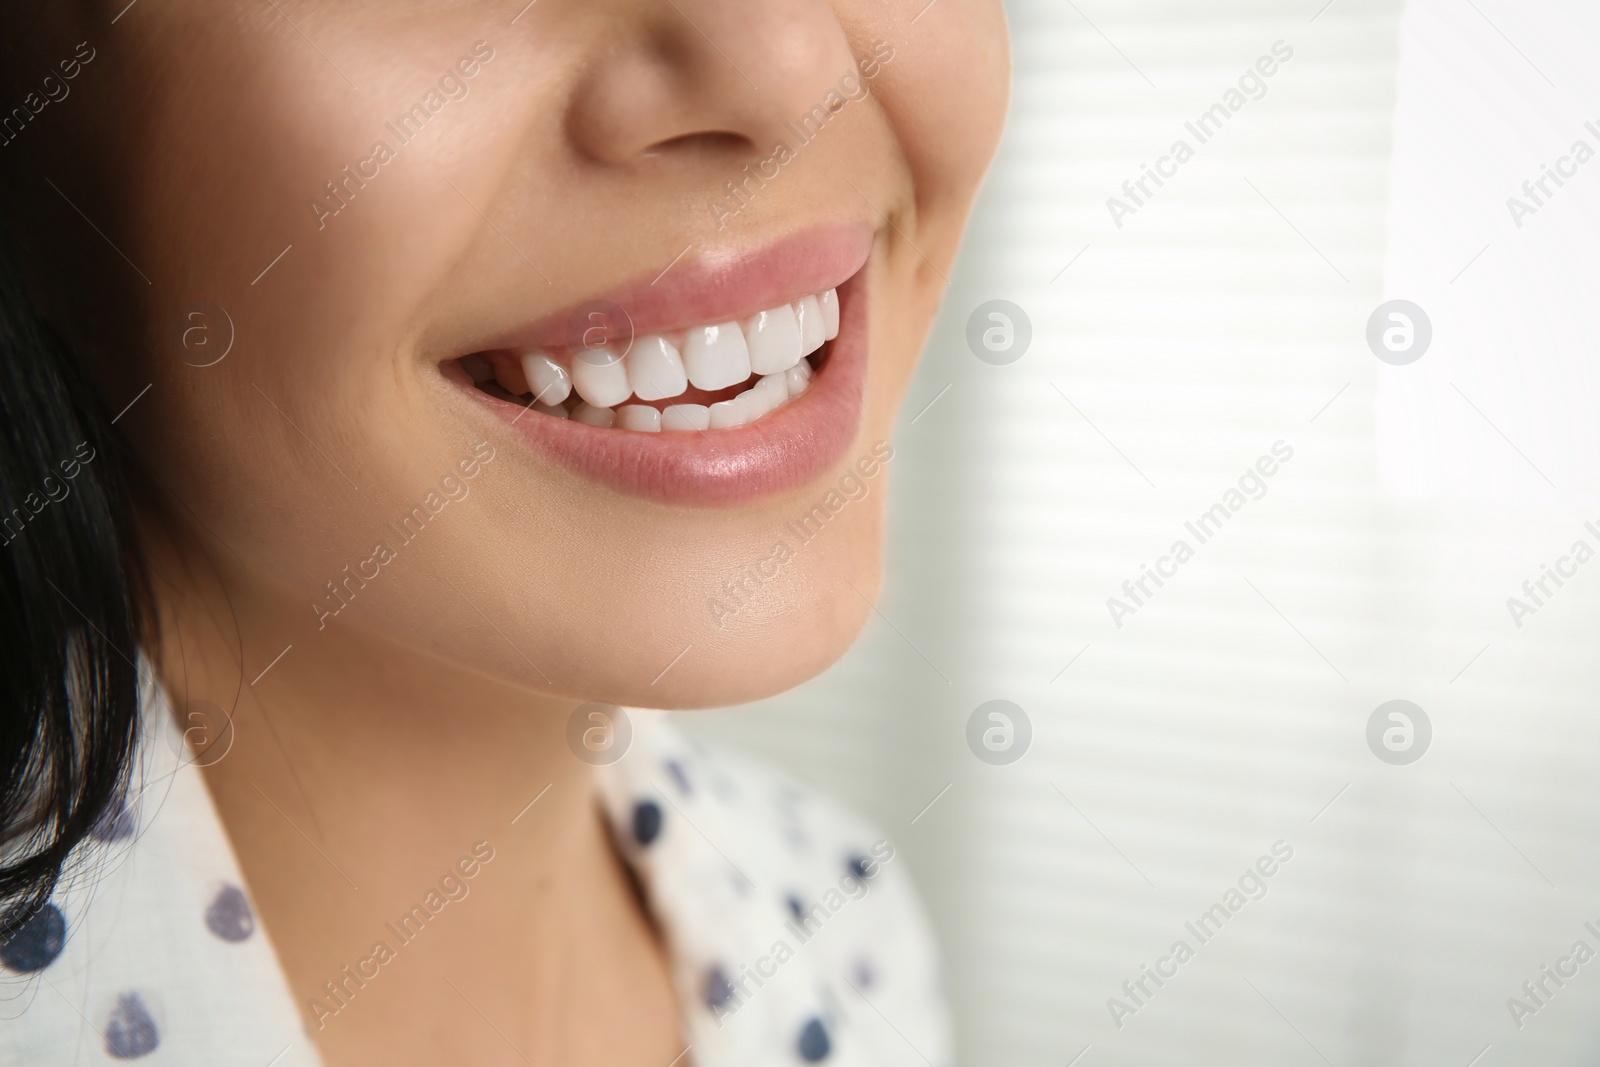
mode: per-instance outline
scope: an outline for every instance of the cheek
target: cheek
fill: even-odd
[[[387,127],[471,47],[479,28],[463,21],[424,35],[415,25],[385,30],[378,19],[338,53],[339,67],[363,87],[359,94],[295,33],[178,4],[142,39],[100,61],[120,85],[138,84],[153,102],[128,113],[120,214],[140,221],[129,252],[153,281],[146,324],[149,375],[117,384],[113,394],[131,396],[153,378],[149,393],[123,424],[177,501],[259,568],[310,592],[369,554],[385,528],[469,454],[473,439],[443,420],[404,360],[416,315],[470,238],[460,216],[471,211],[444,183],[445,161],[477,134],[483,113],[458,105],[431,121],[426,138],[402,147]],[[191,312],[204,307],[206,333],[232,342],[225,358],[207,367],[194,354]],[[361,167],[380,139],[404,153],[375,172]],[[170,40],[189,40],[193,53],[181,64],[171,60]],[[100,345],[115,351],[122,342],[106,337]]]
[[[985,1],[933,8],[907,34],[905,26],[886,23],[875,32],[895,46],[894,58],[886,64],[871,86],[895,129],[918,190],[918,210],[938,212],[947,206],[964,212],[992,158],[1003,124],[1010,88],[1010,55],[1003,8],[998,2]]]
[[[997,146],[1009,96],[1010,59],[1003,7],[997,2],[983,1],[952,6],[936,5],[911,28],[884,15],[871,14],[860,22],[857,40],[886,42],[895,51],[870,82],[871,98],[898,153],[888,169],[901,170],[916,199],[898,209],[897,228],[914,236],[915,247],[891,234],[882,252],[873,326],[874,364],[869,368],[874,428],[879,435],[888,435],[938,308],[948,270],[976,194]]]

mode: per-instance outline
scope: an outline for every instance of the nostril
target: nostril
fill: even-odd
[[[686,164],[734,161],[734,167],[770,153],[778,142],[794,143],[790,123],[802,116],[826,120],[850,94],[840,87],[843,72],[853,79],[860,65],[830,4],[810,0],[746,3],[730,0],[679,0],[669,4],[636,5],[649,10],[617,40],[607,37],[602,61],[582,64],[568,93],[562,127],[576,154],[588,161],[625,167],[643,158],[653,161],[651,179],[660,178],[659,167],[682,160]]]
[[[640,154],[648,157],[669,153],[683,153],[711,155],[747,154],[755,149],[754,143],[743,135],[727,131],[704,131],[672,137],[651,145]]]

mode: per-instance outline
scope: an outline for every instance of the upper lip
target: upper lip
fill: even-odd
[[[576,340],[573,322],[588,323],[588,311],[619,308],[621,325],[629,327],[633,336],[728,322],[839,286],[859,271],[870,253],[873,233],[866,225],[840,225],[804,231],[753,251],[687,247],[678,259],[651,274],[492,337],[473,351],[527,348],[559,349]],[[611,337],[621,332],[614,323]]]

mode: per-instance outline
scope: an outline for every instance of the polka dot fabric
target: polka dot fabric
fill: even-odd
[[[744,760],[711,755],[673,729],[663,714],[637,711],[632,750],[599,774],[599,796],[620,853],[633,868],[669,949],[689,1050],[680,1067],[902,1067],[946,1067],[951,1063],[950,1038],[936,962],[923,914],[893,844],[840,809]],[[0,947],[0,1066],[60,1067],[131,1061],[149,1067],[316,1067],[320,1065],[198,769],[179,759],[184,747],[164,698],[150,698],[131,802],[107,812],[49,904]]]
[[[633,711],[633,743],[625,758],[601,771],[601,797],[624,857],[637,874],[668,946],[695,1067],[780,1067],[816,1063],[839,1067],[944,1067],[953,1062],[947,1014],[932,941],[905,864],[892,842],[852,815],[752,762],[708,751],[685,737],[661,713]]]
[[[181,764],[182,739],[160,696],[146,700],[145,729],[127,803],[116,805],[97,822],[90,844],[77,853],[51,903],[0,948],[0,1067],[92,1067],[97,1064],[131,1063],[146,1067],[267,1067],[312,1067],[321,1063],[303,1028],[198,768]]]

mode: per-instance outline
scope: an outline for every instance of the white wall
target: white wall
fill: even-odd
[[[1600,962],[1587,966],[1519,1030],[1505,1001],[1581,937],[1600,951],[1600,863],[1600,725],[1593,711],[1600,563],[1585,569],[1517,628],[1505,600],[1596,524],[1595,215],[1600,212],[1600,159],[1518,230],[1502,202],[1593,119],[1595,15],[1544,0],[1333,0],[1013,0],[1017,92],[1009,131],[896,438],[889,579],[875,620],[850,656],[813,684],[752,709],[689,718],[691,730],[762,752],[873,814],[907,851],[943,937],[965,1065],[1056,1065],[1165,1064],[1579,1064],[1600,1052]],[[1294,57],[1140,210],[1115,227],[1105,203],[1281,39]],[[1136,614],[1115,625],[1105,603],[1281,439],[1294,455]],[[1434,323],[1433,347],[1411,366],[1381,364],[1364,341],[1368,315],[1394,296],[1420,302]],[[1008,367],[976,360],[963,337],[971,309],[996,296],[1019,304],[1033,322],[1032,348]],[[1034,725],[1030,751],[1009,767],[981,763],[964,740],[969,713],[995,697],[1017,702]],[[1435,735],[1418,763],[1390,766],[1368,749],[1366,725],[1377,705],[1398,697],[1424,707]],[[1207,945],[1184,930],[1280,839],[1294,855]],[[1106,1002],[1182,937],[1197,953],[1119,1029]]]

